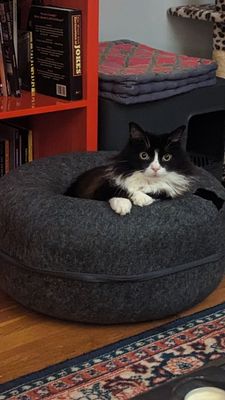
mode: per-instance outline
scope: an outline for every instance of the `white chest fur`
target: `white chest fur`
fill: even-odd
[[[191,179],[183,175],[179,174],[175,172],[168,172],[161,176],[148,176],[143,172],[138,171],[127,177],[118,176],[115,180],[116,184],[123,189],[128,191],[128,193],[132,195],[134,193],[138,191],[145,193],[154,194],[165,193],[172,198],[181,195],[188,190],[191,182]]]

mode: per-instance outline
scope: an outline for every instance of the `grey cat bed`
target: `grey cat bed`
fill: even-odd
[[[17,301],[32,309],[58,318],[95,323],[116,323],[140,321],[156,319],[177,313],[198,303],[216,288],[224,274],[224,247],[225,225],[224,208],[218,210],[214,203],[191,194],[179,199],[159,201],[142,208],[134,206],[130,215],[122,217],[115,214],[106,202],[71,198],[63,195],[66,189],[77,175],[87,169],[105,162],[105,152],[95,154],[81,153],[64,155],[43,159],[23,166],[0,180],[0,287]],[[204,187],[217,194],[221,199],[225,199],[225,191],[218,181],[202,170],[193,188]]]

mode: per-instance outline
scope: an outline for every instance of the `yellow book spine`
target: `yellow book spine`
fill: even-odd
[[[33,143],[32,130],[29,130],[28,135],[28,162],[32,161],[33,159]]]

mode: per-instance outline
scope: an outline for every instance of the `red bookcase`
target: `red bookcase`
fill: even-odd
[[[83,99],[78,101],[66,101],[36,93],[32,97],[30,92],[23,91],[21,98],[9,97],[0,97],[0,119],[21,120],[23,124],[32,130],[33,134],[34,158],[52,155],[64,152],[92,150],[97,150],[97,110],[98,86],[98,0],[49,0],[45,3],[65,7],[78,8],[82,10],[82,34],[83,56]]]

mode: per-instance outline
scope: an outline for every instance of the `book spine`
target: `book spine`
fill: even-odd
[[[82,18],[81,14],[71,15],[71,52],[72,56],[71,65],[72,69],[71,74],[71,98],[73,99],[82,98],[82,35]]]
[[[6,70],[6,74],[9,82],[10,88],[10,93],[16,96],[20,96],[19,77],[14,45],[13,41],[12,26],[12,22],[10,12],[10,6],[9,1],[5,0],[0,0],[0,19],[2,31],[2,54],[5,62]]]
[[[5,139],[5,174],[9,173],[10,169],[10,143],[8,139]]]
[[[19,132],[19,140],[18,138],[19,144],[19,156],[18,161],[20,167],[22,164],[22,135],[20,131]]]
[[[15,128],[15,140],[14,144],[15,142],[14,153],[14,168],[15,168],[19,167],[20,163],[20,143],[19,132],[19,128]]]
[[[5,144],[4,140],[2,141],[0,141],[0,177],[2,177],[5,173]]]
[[[31,31],[29,31],[29,35],[30,51],[30,67],[31,85],[31,95],[35,95],[36,90],[35,79],[35,74],[34,59],[34,55],[33,38],[33,32]]]
[[[0,73],[2,88],[2,92],[3,96],[9,96],[11,93],[9,82],[6,71],[6,62],[5,58],[3,54],[3,38],[2,25],[0,21]]]
[[[13,131],[10,135],[10,148],[9,146],[10,153],[9,157],[10,165],[10,170],[13,170],[15,167],[15,134],[14,129]]]
[[[33,141],[32,130],[29,130],[28,135],[28,162],[32,161],[33,159]]]
[[[18,10],[17,4],[17,0],[12,0],[12,22],[13,40],[15,52],[16,62],[18,67],[18,15],[17,8]]]
[[[28,161],[28,137],[29,131],[27,129],[23,128],[22,127],[20,135],[21,137],[21,164],[27,163]]]
[[[9,4],[10,15],[12,32],[14,46],[16,59],[18,64],[18,54],[17,37],[17,0],[8,0]]]
[[[16,144],[15,146],[16,132],[18,128],[18,127],[7,122],[4,121],[0,122],[0,141],[4,141],[5,143],[5,166],[6,172],[7,174],[7,170],[13,170],[15,167],[15,162]]]

